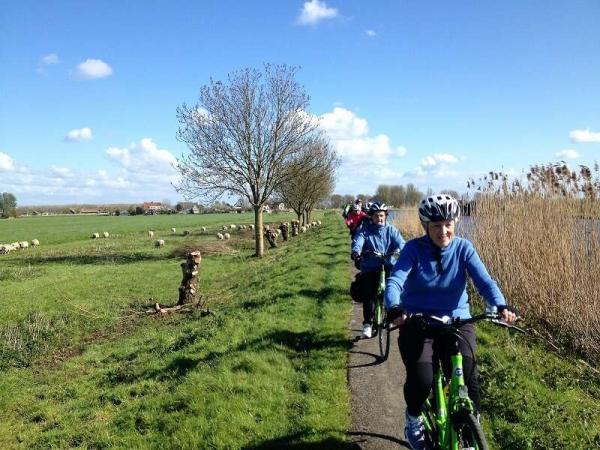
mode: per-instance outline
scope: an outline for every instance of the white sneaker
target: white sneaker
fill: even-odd
[[[371,324],[365,323],[363,326],[362,333],[363,337],[367,338],[371,338],[372,336],[372,328]]]

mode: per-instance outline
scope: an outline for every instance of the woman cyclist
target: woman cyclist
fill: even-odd
[[[352,239],[355,235],[360,229],[365,218],[367,219],[368,213],[362,210],[362,202],[360,199],[356,199],[345,219],[345,223],[349,230]]]
[[[404,395],[407,406],[406,415],[405,437],[413,450],[425,449],[424,427],[420,417],[421,409],[430,392],[433,380],[433,368],[432,359],[433,351],[443,351],[444,342],[437,342],[435,335],[424,331],[414,322],[406,320],[408,314],[422,313],[440,317],[471,318],[466,287],[467,275],[471,277],[478,291],[490,306],[496,306],[503,319],[513,323],[517,318],[507,304],[495,281],[491,278],[470,241],[454,236],[454,228],[461,212],[457,200],[446,193],[427,197],[420,202],[419,217],[426,235],[407,242],[387,281],[385,293],[385,301],[390,319],[400,326],[399,348],[406,370],[406,381],[404,385]],[[463,358],[464,375],[471,374],[465,381],[478,414],[480,410],[480,400],[478,379],[473,357],[475,346],[475,329],[471,323],[459,328],[465,339],[458,342]]]
[[[391,269],[391,263],[388,255],[400,250],[404,244],[404,240],[398,230],[392,225],[386,223],[388,208],[384,203],[374,202],[368,210],[370,221],[365,220],[363,225],[355,235],[352,244],[351,258],[359,262],[361,274],[361,295],[363,302],[363,336],[367,338],[372,337],[372,322],[374,314],[374,302],[381,276],[381,270],[385,268],[387,274]],[[376,254],[385,255],[384,259]]]

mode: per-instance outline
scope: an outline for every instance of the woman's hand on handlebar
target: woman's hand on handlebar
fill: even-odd
[[[407,314],[399,305],[393,307],[387,311],[388,320],[398,327],[404,324],[407,318]]]
[[[511,324],[515,323],[519,317],[517,311],[512,307],[505,305],[498,307],[498,313],[501,317],[506,323]]]

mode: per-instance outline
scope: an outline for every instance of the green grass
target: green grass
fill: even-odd
[[[483,423],[491,448],[507,450],[521,450],[525,449],[546,450],[578,449],[585,450],[600,447],[600,378],[597,371],[573,356],[559,355],[551,351],[542,343],[533,341],[531,335],[521,335],[486,324],[478,326],[478,363],[482,393]]]
[[[348,298],[346,294],[348,275],[346,234],[340,233],[339,218],[331,216],[324,227],[307,232],[256,260],[241,237],[235,235],[230,243],[239,252],[202,258],[201,291],[215,315],[203,316],[198,312],[162,317],[147,317],[134,314],[147,308],[151,298],[164,304],[174,303],[180,278],[179,259],[170,256],[177,245],[197,243],[207,246],[214,238],[195,236],[179,239],[163,250],[141,245],[146,239],[135,230],[117,229],[118,238],[97,241],[57,238],[56,244],[7,255],[3,278],[3,310],[0,332],[12,339],[0,347],[2,375],[0,383],[0,448],[269,448],[318,446],[322,448],[344,448],[349,419],[346,380]]]

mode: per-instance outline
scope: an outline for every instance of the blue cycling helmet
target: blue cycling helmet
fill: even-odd
[[[460,214],[460,208],[457,200],[453,197],[447,194],[438,194],[425,197],[419,204],[419,217],[422,223],[450,220],[455,220],[459,218]]]
[[[388,211],[388,207],[385,203],[381,202],[372,202],[368,210],[368,215],[371,216],[377,212],[382,211],[386,213],[387,216]]]

